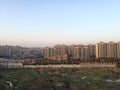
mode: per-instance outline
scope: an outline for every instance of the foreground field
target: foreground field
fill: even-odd
[[[5,70],[0,70],[0,90],[120,90],[120,84],[119,79],[120,81],[120,77],[119,73],[115,73],[109,70],[109,68],[83,68],[77,69],[74,68],[70,69],[23,69]]]

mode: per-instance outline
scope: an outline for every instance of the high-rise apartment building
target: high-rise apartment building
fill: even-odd
[[[81,55],[80,57],[80,47],[74,47],[73,52],[73,59],[80,59]]]
[[[90,57],[94,57],[96,54],[96,46],[92,44],[89,45],[90,51]]]
[[[117,58],[120,59],[120,42],[118,42],[117,45]]]
[[[67,47],[67,53],[69,57],[73,57],[74,45],[71,45]]]
[[[55,50],[55,54],[58,55],[62,55],[67,54],[67,46],[63,44],[64,45],[58,45],[60,44],[54,46]]]
[[[50,56],[49,52],[49,48],[47,47],[45,48],[44,49],[44,58],[48,58]]]
[[[81,58],[79,59],[84,60],[85,60],[85,49],[83,45],[80,47],[81,53],[80,51],[81,55]]]
[[[89,61],[90,59],[90,48],[91,47],[87,46],[85,47],[84,48],[85,52],[83,53],[85,53],[85,57],[84,60]]]
[[[117,44],[111,41],[112,42],[107,43],[107,58],[117,58]]]
[[[96,58],[106,58],[107,56],[107,44],[103,42],[99,42],[101,43],[97,43],[96,46]]]
[[[48,58],[52,56],[55,56],[56,55],[55,50],[57,49],[53,48],[46,47],[44,50],[44,58]]]

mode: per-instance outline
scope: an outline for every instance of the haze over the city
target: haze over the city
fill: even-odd
[[[100,41],[109,42],[107,41],[112,41],[116,42],[120,41],[120,0],[1,0],[0,3],[0,45],[5,45],[3,44],[12,45],[17,45],[31,47],[35,47],[52,46],[58,43],[61,44],[77,44],[81,43],[84,44],[95,43]]]

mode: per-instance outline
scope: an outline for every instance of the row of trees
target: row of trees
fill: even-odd
[[[53,64],[74,64],[87,63],[115,63],[119,61],[120,61],[119,59],[113,59],[115,58],[111,59],[103,59],[105,58],[93,59],[85,60],[81,59],[83,60],[79,59],[75,59],[61,60],[52,60],[41,58],[42,59],[37,59],[36,62],[36,64],[42,65]]]

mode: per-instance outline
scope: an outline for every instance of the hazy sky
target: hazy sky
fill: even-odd
[[[37,46],[38,47],[45,46],[49,46],[53,45],[57,43],[62,44],[62,43],[67,44],[73,44],[71,43],[77,44],[81,43],[84,44],[95,43],[101,41],[106,41],[104,42],[113,41],[117,42],[120,41],[120,0],[0,0],[0,45],[2,44],[17,45],[33,47]]]

